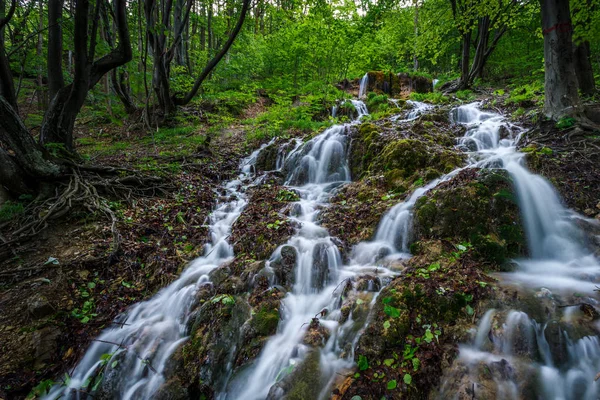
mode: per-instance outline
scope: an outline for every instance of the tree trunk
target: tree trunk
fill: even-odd
[[[0,0],[0,96],[3,96],[14,109],[18,110],[17,99],[11,72],[9,59],[6,54],[4,43],[4,28],[11,18],[14,13],[16,5],[16,0],[14,0],[8,13],[5,13],[5,0]]]
[[[469,74],[470,56],[471,36],[472,34],[470,30],[469,32],[463,34],[462,46],[461,63],[461,75],[458,88],[459,90],[463,90],[468,88],[470,84],[469,81]]]
[[[98,3],[95,10],[94,21],[91,31],[92,32],[88,47],[89,0],[78,0],[75,6],[74,29],[74,45],[75,67],[73,82],[59,90],[52,100],[45,115],[40,135],[41,144],[56,143],[63,144],[66,150],[73,151],[73,140],[72,133],[76,118],[83,105],[87,94],[102,78],[105,74],[131,60],[131,45],[127,23],[126,0],[114,0],[114,15],[119,43],[110,53],[92,62],[95,53],[96,37],[95,32],[100,14],[100,8]]]
[[[591,60],[590,42],[584,41],[575,46],[574,53],[575,70],[578,82],[579,91],[586,96],[592,96],[596,93],[594,75]]]
[[[544,112],[547,117],[557,120],[564,116],[579,114],[580,101],[578,93],[577,78],[575,72],[572,41],[572,27],[568,0],[541,0],[542,30],[544,37],[545,83],[545,101]]]
[[[64,82],[62,64],[62,23],[61,19],[62,15],[63,0],[48,0],[48,56],[47,60],[48,80],[49,97],[52,99],[64,86]]]
[[[49,159],[42,148],[36,143],[31,135],[22,122],[19,116],[8,102],[2,97],[0,97],[0,142],[13,152],[12,157],[25,174],[33,178],[53,178],[59,176],[62,171],[61,167],[56,163]]]

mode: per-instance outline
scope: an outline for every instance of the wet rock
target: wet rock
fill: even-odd
[[[189,399],[189,395],[186,387],[182,383],[179,379],[173,378],[161,385],[153,396],[153,400],[182,400]]]
[[[320,347],[324,346],[328,339],[330,335],[328,330],[323,326],[319,322],[318,318],[313,318],[308,328],[303,340],[304,344],[314,347]]]
[[[40,294],[36,294],[27,300],[27,308],[30,315],[35,318],[42,318],[54,313],[54,309],[45,296]]]
[[[312,349],[300,364],[295,366],[293,370],[276,384],[272,386],[266,400],[276,400],[280,399],[291,400],[300,400],[315,399],[319,398],[320,390],[323,384],[321,377],[320,364],[320,352]]]
[[[318,289],[322,289],[328,283],[329,279],[329,254],[328,254],[330,246],[326,243],[319,243],[314,247],[313,254],[312,279],[312,287]]]
[[[260,151],[256,159],[255,168],[258,173],[267,171],[271,171],[276,169],[276,163],[279,150],[279,146],[276,142],[268,146],[267,146]]]
[[[280,254],[279,258],[271,262],[270,265],[274,272],[276,283],[288,288],[294,285],[295,279],[295,270],[297,258],[297,251],[293,246],[285,245],[280,250]]]
[[[359,277],[355,284],[357,291],[367,291],[378,292],[381,288],[381,281],[378,277],[371,275],[364,275]]]
[[[242,327],[251,316],[251,308],[243,296],[235,296],[220,294],[205,302],[200,309],[195,320],[190,333],[190,339],[181,350],[182,357],[180,367],[176,368],[185,379],[181,379],[191,384],[199,379],[203,384],[213,387],[218,387],[226,374],[229,362],[234,360],[241,346],[242,336]]]
[[[470,169],[463,171],[449,181],[442,183],[434,190],[419,199],[415,206],[414,232],[416,237],[431,239],[445,239],[452,238],[453,243],[470,242],[478,256],[484,260],[497,265],[502,264],[507,258],[526,254],[525,236],[521,225],[519,211],[510,180],[505,172]]]

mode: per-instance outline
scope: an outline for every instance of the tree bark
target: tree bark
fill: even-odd
[[[73,138],[72,134],[76,118],[84,103],[87,94],[100,80],[109,71],[130,61],[132,57],[126,10],[126,0],[114,0],[115,20],[119,42],[118,46],[108,54],[93,62],[91,61],[94,53],[96,38],[93,33],[88,47],[89,0],[78,0],[75,5],[74,32],[74,45],[75,67],[73,82],[59,90],[52,100],[45,115],[40,135],[41,144],[56,143],[62,144],[69,151],[73,151]],[[97,6],[95,19],[99,19],[100,8]],[[97,27],[97,21],[92,28],[92,34]]]
[[[580,101],[578,93],[577,78],[575,72],[572,39],[572,27],[568,0],[540,0],[542,20],[542,30],[544,37],[545,83],[545,101],[544,112],[547,117],[556,120],[566,116],[580,114]]]
[[[596,92],[594,75],[591,60],[590,42],[584,41],[575,46],[574,53],[575,71],[577,78],[579,90],[586,96],[593,96]]]
[[[3,96],[16,111],[18,109],[17,100],[12,74],[10,67],[10,63],[4,47],[4,27],[10,20],[14,14],[16,7],[16,0],[12,0],[11,6],[8,12],[5,14],[5,4],[4,0],[0,0],[0,96]]]
[[[48,80],[48,84],[49,96],[51,99],[55,97],[59,90],[65,86],[64,82],[62,64],[62,28],[61,24],[63,0],[48,0],[48,56],[47,60]]]
[[[8,102],[4,98],[0,96],[0,141],[4,146],[12,151],[14,160],[25,173],[30,176],[36,178],[53,178],[59,176],[62,171],[61,166],[49,159],[43,149],[36,143],[16,112]]]

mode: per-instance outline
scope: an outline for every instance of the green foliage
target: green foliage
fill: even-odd
[[[360,355],[359,358],[359,359],[357,364],[360,371],[363,371],[369,368],[368,360],[367,359],[364,355]]]
[[[444,104],[450,102],[450,98],[446,96],[439,92],[419,93],[414,92],[410,94],[410,99],[415,101],[426,102],[434,104]]]
[[[576,121],[575,118],[569,117],[562,117],[556,124],[556,128],[561,129],[566,129],[571,127],[575,125]]]
[[[515,104],[521,107],[530,107],[536,104],[540,104],[543,100],[543,86],[541,82],[534,81],[536,82],[529,83],[522,85],[514,87],[511,91],[508,97],[505,102],[508,105]]]
[[[284,189],[281,189],[278,193],[276,197],[277,202],[278,201],[287,202],[294,202],[299,200],[299,196],[296,192]]]

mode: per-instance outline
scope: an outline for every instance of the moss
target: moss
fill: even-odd
[[[368,359],[368,368],[360,373],[343,394],[343,399],[350,399],[354,396],[377,399],[389,394],[386,382],[393,379],[402,383],[405,374],[411,374],[412,385],[399,385],[394,398],[421,399],[427,397],[433,387],[439,384],[443,363],[456,356],[455,343],[466,338],[465,327],[469,325],[475,306],[492,294],[491,279],[482,273],[473,248],[454,255],[456,248],[444,241],[420,241],[415,256],[407,262],[407,267],[402,276],[393,280],[379,295],[371,313],[371,322],[360,339],[356,351],[356,360],[362,357]]]
[[[319,398],[319,392],[322,385],[321,379],[320,362],[320,352],[316,350],[310,352],[300,366],[289,375],[289,378],[292,383],[287,395],[285,398],[288,400],[298,400],[315,399]]]
[[[279,313],[278,309],[271,309],[265,306],[263,306],[255,313],[250,322],[259,335],[265,336],[272,335],[276,331],[279,321]]]
[[[417,237],[446,239],[454,243],[469,242],[474,246],[475,252],[482,260],[498,266],[510,257],[524,254],[526,249],[524,235],[520,222],[519,214],[510,180],[506,174],[486,171],[479,171],[470,169],[462,172],[451,180],[442,184],[417,201],[415,205],[415,229]]]

